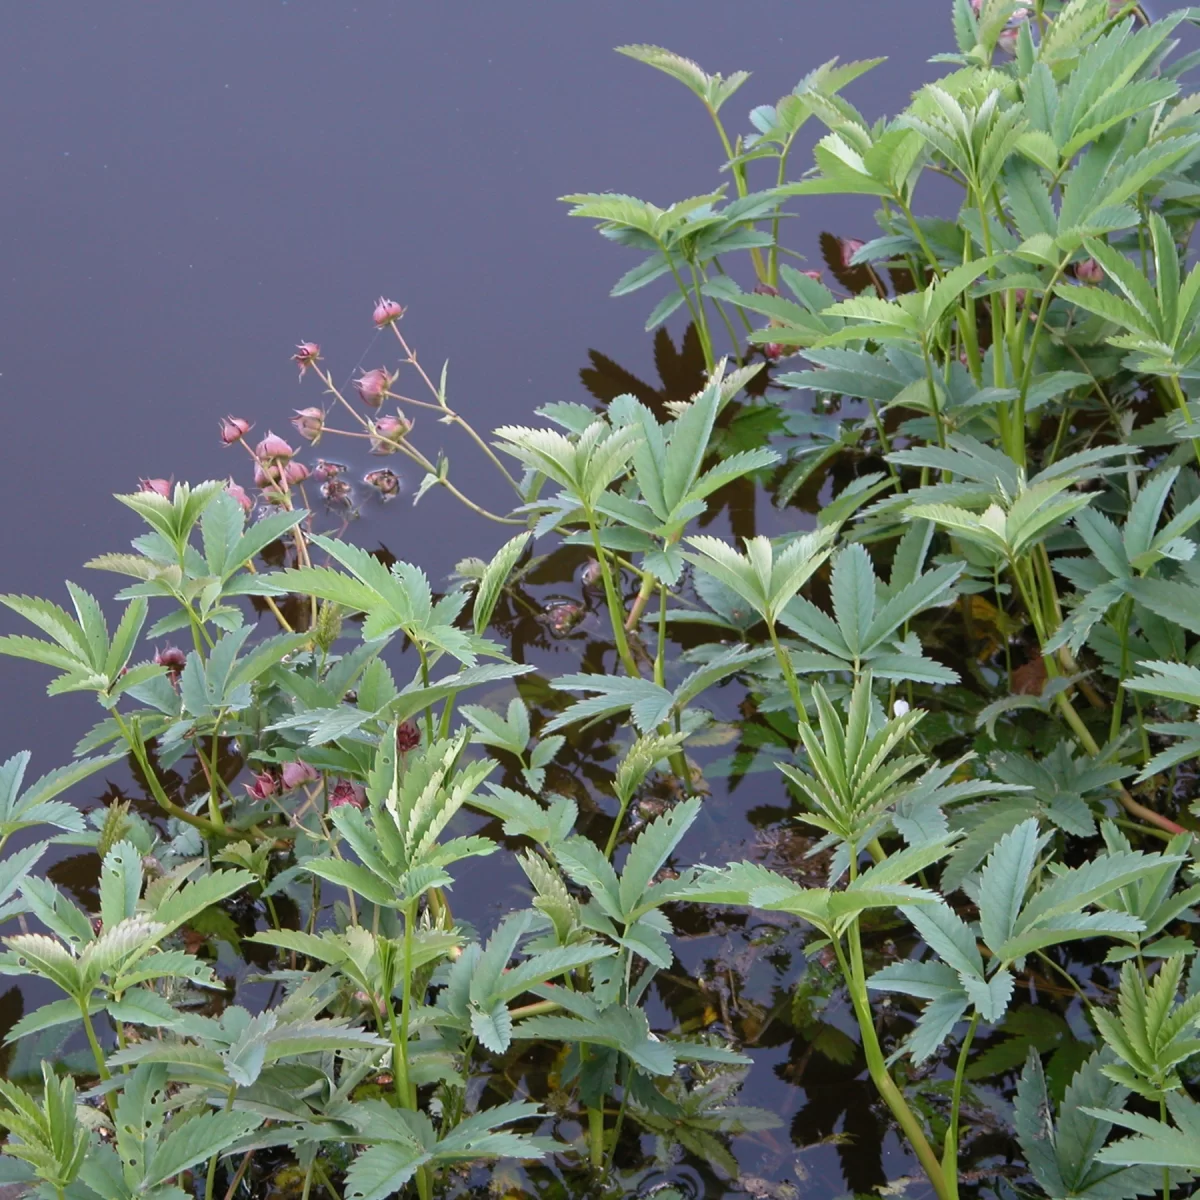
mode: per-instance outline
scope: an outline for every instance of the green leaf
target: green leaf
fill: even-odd
[[[1036,860],[1039,838],[1038,822],[1032,819],[1024,821],[1002,837],[989,857],[981,875],[979,898],[980,922],[983,940],[994,953],[999,953],[1001,947],[1014,933]]]
[[[860,543],[853,543],[839,552],[835,559],[832,573],[831,590],[832,603],[839,630],[851,655],[856,659],[862,654],[874,617],[877,581],[868,553]]]
[[[1124,1138],[1105,1147],[1096,1154],[1099,1162],[1130,1166],[1176,1168],[1193,1174],[1200,1171],[1200,1105],[1185,1095],[1168,1095],[1165,1101],[1176,1124],[1172,1126],[1139,1114],[1089,1107],[1088,1114],[1133,1132],[1135,1136]]]
[[[133,844],[127,841],[122,841],[110,849],[104,858],[101,868],[99,889],[101,918],[105,929],[111,929],[122,921],[135,915],[142,888],[142,856]]]
[[[693,798],[678,805],[649,823],[634,843],[624,864],[619,884],[618,899],[621,911],[627,921],[640,914],[646,892],[658,872],[699,815],[701,804],[699,798]]]
[[[256,877],[247,870],[220,870],[201,877],[197,880],[187,883],[159,904],[153,915],[154,921],[164,926],[163,936],[192,919],[207,908],[236,893],[243,891],[256,882]]]
[[[476,589],[473,612],[473,624],[476,634],[482,635],[486,632],[503,589],[514,567],[524,552],[531,535],[523,532],[504,544],[487,565]]]
[[[184,1170],[217,1154],[228,1152],[236,1141],[258,1127],[263,1119],[258,1115],[239,1112],[208,1112],[192,1118],[174,1128],[155,1149],[145,1168],[142,1185],[148,1189],[164,1184]]]

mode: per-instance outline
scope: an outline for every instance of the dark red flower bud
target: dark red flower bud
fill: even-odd
[[[299,366],[299,378],[302,379],[305,371],[320,359],[320,346],[313,342],[302,342],[297,347],[297,352],[291,357]]]
[[[148,479],[144,478],[139,480],[140,486],[140,491],[154,493],[167,499],[171,499],[172,486],[169,480],[158,478]]]
[[[221,441],[226,445],[231,445],[241,440],[252,427],[248,421],[230,416],[226,416],[219,424]]]
[[[764,344],[762,348],[765,356],[772,361],[777,360],[783,356],[784,350],[784,346],[780,343],[773,342]]]
[[[402,754],[407,753],[415,749],[420,745],[421,739],[420,729],[416,722],[411,720],[406,720],[398,724],[396,730],[396,741],[397,751]]]
[[[329,805],[331,809],[347,805],[362,809],[365,801],[365,794],[360,786],[344,779],[338,781],[329,797]]]
[[[184,651],[172,645],[168,645],[157,651],[153,660],[155,664],[165,667],[168,675],[172,682],[176,681],[186,665],[186,655]]]
[[[1104,269],[1094,258],[1089,257],[1076,265],[1075,270],[1076,278],[1085,283],[1095,285],[1102,283],[1106,277]]]
[[[815,281],[820,282],[822,278],[822,273],[818,270],[810,269],[799,272],[803,275]]]
[[[278,787],[278,780],[268,769],[256,774],[253,785],[244,785],[248,795],[251,799],[263,801],[275,794]]]
[[[402,318],[405,312],[405,308],[395,301],[381,297],[377,301],[373,316],[374,323],[378,328],[391,324]]]

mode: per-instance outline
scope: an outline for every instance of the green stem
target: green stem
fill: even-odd
[[[780,216],[777,209],[771,223],[772,243],[768,255],[768,276],[766,282],[773,287],[778,287],[778,271]],[[786,168],[795,135],[793,133],[779,150],[776,186],[781,187],[786,183]]]
[[[97,1038],[89,1009],[89,997],[82,997],[78,1002],[86,1037],[94,1057],[100,1079],[106,1081],[110,1079],[111,1075],[107,1067],[104,1055]]]
[[[198,829],[207,836],[217,836],[221,831],[209,821],[195,815],[175,804],[168,797],[150,761],[136,723],[132,728],[127,725],[117,710],[113,708],[111,712],[118,727],[140,768],[152,795],[161,808],[171,816]]]
[[[696,310],[699,316],[700,324],[698,331],[704,348],[707,369],[711,374],[715,365],[715,357],[710,329],[709,328],[700,275],[694,262],[689,260],[689,269],[692,279],[696,300]]]
[[[205,1200],[214,1200],[215,1181],[220,1151],[210,1156],[207,1169],[205,1192]],[[228,1091],[226,1103],[224,1107],[225,1112],[231,1111],[236,1093],[236,1083]]]
[[[1180,383],[1178,376],[1173,375],[1169,377],[1174,397],[1187,425],[1191,426],[1194,422],[1188,406],[1188,401]],[[1192,436],[1191,443],[1199,465],[1200,463],[1200,439]]]
[[[1172,1186],[1170,1168],[1164,1166],[1162,1177],[1163,1182],[1162,1195],[1162,1200],[1170,1200]],[[1168,1121],[1168,1114],[1165,1096],[1160,1096],[1159,1101],[1159,1121],[1165,1125]]]
[[[711,372],[714,365],[711,348],[705,341],[702,330],[702,321],[695,308],[690,292],[678,270],[674,259],[663,243],[656,240],[656,244],[668,265],[678,289],[683,298],[697,332],[701,339],[702,348],[704,352],[707,370]]]
[[[453,419],[453,423],[460,425],[501,473],[517,493],[524,499],[519,483],[512,476],[498,457],[468,422],[449,406],[441,388],[435,385],[421,364],[401,332],[398,324],[394,321],[391,326],[393,332],[407,356],[407,362],[415,368],[428,389],[437,398],[437,406]]]
[[[614,583],[611,570],[599,537],[599,531],[594,515],[589,508],[584,510],[591,535],[595,556],[599,565],[616,649],[628,675],[633,679],[641,676],[630,650],[625,629],[625,614]]]
[[[604,1164],[604,1115],[603,1108],[588,1108],[588,1136],[590,1163],[593,1168],[598,1171],[602,1169]]]
[[[928,395],[930,406],[934,416],[937,431],[938,443],[942,449],[946,449],[946,433],[944,421],[937,394],[937,389],[930,356],[924,338],[921,339],[922,356],[925,368]],[[943,480],[946,481],[947,473],[943,472]]]
[[[423,689],[428,689],[430,685],[429,659],[424,647],[420,641],[415,641],[420,660],[420,670]],[[435,737],[432,706],[428,706],[425,711],[425,719],[427,739],[431,745]]]
[[[1113,703],[1112,716],[1110,724],[1109,740],[1114,743],[1120,735],[1123,722],[1125,691],[1125,680],[1128,676],[1129,668],[1129,648],[1128,637],[1133,601],[1131,596],[1124,596],[1119,603],[1116,615],[1116,625],[1120,649],[1120,666],[1118,683]]]
[[[745,163],[734,163],[735,153],[733,145],[730,141],[717,111],[706,103],[705,107],[709,113],[719,137],[733,176],[739,197],[744,198],[748,193]],[[768,272],[759,247],[752,247],[750,252],[758,282],[768,282]]]
[[[797,724],[809,725],[798,681],[790,656],[779,640],[774,621],[768,620],[766,624],[774,652],[782,672],[797,715]]]
[[[211,822],[219,830],[224,830],[225,824],[220,809],[220,778],[218,774],[219,752],[219,729],[224,713],[223,709],[218,712],[212,738],[211,760],[204,764],[209,776],[210,789],[209,794],[209,814]],[[204,762],[198,739],[195,745],[197,754]]]
[[[896,195],[895,199],[936,276],[941,279],[943,272],[941,266],[919,225],[916,220],[909,204],[902,196]],[[914,279],[914,284],[919,284],[920,280]]]
[[[402,1002],[399,1037],[400,1065],[402,1072],[405,1104],[414,1111],[417,1106],[416,1087],[411,1081],[408,1046],[411,1016],[411,996],[413,941],[413,926],[415,915],[415,904],[409,904],[403,910],[403,965]],[[396,1079],[402,1079],[399,1071]]]
[[[961,1099],[968,1055],[979,1021],[979,1014],[977,1010],[972,1016],[959,1051],[952,1092],[950,1124],[946,1134],[942,1163],[944,1178],[952,1197],[956,1198],[958,1194],[958,1159]]]
[[[1054,289],[1066,266],[1066,258],[1057,267],[1043,294],[1026,353],[1023,372],[1021,376],[1020,393],[1017,404],[1017,425],[1023,432],[1026,412],[1027,396],[1035,366],[1037,349],[1054,294]],[[1024,457],[1019,461],[1023,465]]]
[[[660,586],[660,601],[656,652],[654,666],[654,680],[661,687],[665,687],[665,656],[667,640],[667,625],[666,616],[669,591],[665,584]],[[684,787],[691,792],[691,773],[682,747],[678,747],[668,756],[672,772]],[[670,725],[664,723],[657,731],[664,736],[670,734]]]
[[[889,1073],[874,1025],[866,989],[858,922],[854,919],[848,931],[851,958],[849,964],[839,938],[834,938],[832,943],[844,976],[858,1023],[869,1075],[878,1092],[900,1125],[930,1181],[939,1200],[954,1200],[946,1182],[941,1164],[918,1119]]]
[[[628,1104],[632,1071],[632,1063],[627,1060],[625,1066],[625,1072],[622,1087],[622,1095],[615,1122],[612,1137],[612,1143],[607,1163],[608,1168],[611,1172]]]
[[[635,630],[654,591],[657,581],[654,575],[645,570],[642,574],[642,581],[636,596],[625,621],[625,628],[627,633]]]

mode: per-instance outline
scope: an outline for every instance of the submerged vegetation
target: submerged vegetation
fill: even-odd
[[[344,437],[422,468],[415,500],[440,487],[511,536],[489,559],[467,559],[440,595],[419,566],[353,544],[350,471],[227,417],[220,441],[248,452],[255,485],[150,481],[119,500],[145,524],[129,551],[101,553],[86,566],[125,578],[114,625],[90,593],[68,582],[70,607],[15,594],[0,601],[33,628],[0,636],[0,652],[51,667],[50,693],[89,692],[103,711],[70,764],[28,784],[25,752],[0,765],[0,971],[22,985],[2,1001],[7,1026],[0,1177],[53,1200],[481,1195],[797,1196],[798,1160],[779,1150],[779,1115],[743,1084],[756,1058],[788,1041],[801,1051],[776,1069],[820,1095],[800,1141],[836,1143],[847,1189],[1115,1199],[1186,1193],[1200,1173],[1200,971],[1194,927],[1200,691],[1200,269],[1186,270],[1186,247],[1200,207],[1200,99],[1180,83],[1197,56],[1174,53],[1195,10],[1150,23],[1133,3],[955,1],[949,72],[896,117],[869,123],[843,94],[876,63],[824,64],[731,136],[728,104],[743,84],[655,46],[622,50],[692,89],[717,126],[726,185],[665,207],[608,191],[565,198],[609,240],[643,254],[613,291],[660,290],[648,327],[687,312],[683,350],[659,333],[663,388],[645,386],[597,354],[586,376],[602,404],[547,403],[528,425],[479,434],[409,348],[400,304],[381,298],[373,322],[399,345],[399,364],[365,371],[345,396],[309,341],[293,357],[328,402],[299,410],[292,424],[307,443]],[[879,236],[822,238],[827,273],[801,268],[787,238],[814,193],[874,198]],[[419,450],[425,416],[468,438],[513,488],[513,512],[489,512],[456,485],[445,456]],[[769,835],[729,863],[713,807],[715,782],[756,790]],[[140,796],[81,812],[62,793],[127,758]],[[478,929],[457,910],[454,883],[487,871],[504,914]],[[63,881],[61,846],[97,865],[86,885]],[[806,173],[792,151],[808,124],[825,127]],[[776,1164],[775,1180],[750,1176],[740,1158],[751,1144]],[[397,474],[378,466],[363,481],[384,500],[401,490]],[[934,177],[958,213],[918,215]],[[756,531],[755,497],[772,499],[777,537]],[[880,1142],[905,1148],[887,1180]],[[579,570],[574,597],[543,591]],[[683,943],[716,934],[702,962]],[[726,516],[739,544],[707,531]]]

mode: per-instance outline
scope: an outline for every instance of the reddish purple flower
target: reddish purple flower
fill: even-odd
[[[1076,265],[1075,270],[1076,278],[1083,283],[1097,285],[1103,282],[1106,276],[1103,267],[1093,258],[1089,257]]]
[[[226,445],[231,445],[241,440],[252,427],[248,421],[230,416],[226,416],[219,424],[221,441]]]
[[[391,499],[398,495],[400,490],[400,482],[396,474],[389,469],[384,468],[368,472],[364,477],[364,482],[376,489],[383,499]]]
[[[343,779],[338,781],[330,795],[329,802],[330,809],[348,805],[360,809],[364,808],[365,794],[361,786]]]
[[[765,283],[757,283],[753,289],[753,294],[763,295],[773,297],[778,297],[780,293],[775,287]]]
[[[414,423],[401,416],[386,415],[378,419],[373,423],[371,439],[371,449],[372,453],[385,455],[395,453],[398,448],[398,444],[412,429]]]
[[[372,408],[378,408],[382,403],[394,378],[385,369],[377,368],[365,372],[362,376],[353,382],[363,403]]]
[[[172,645],[168,645],[155,653],[153,660],[155,664],[165,667],[169,678],[174,683],[178,679],[187,663],[186,655],[183,650]]]
[[[397,751],[403,755],[415,749],[420,745],[421,739],[420,729],[416,722],[411,720],[406,720],[398,724],[396,730],[396,741]]]
[[[307,783],[314,782],[320,778],[319,773],[310,765],[300,760],[283,764],[281,771],[281,782],[283,791],[291,791]]]
[[[299,378],[302,379],[307,369],[315,365],[320,358],[320,346],[314,342],[302,342],[297,347],[297,352],[291,357],[299,366]]]
[[[799,272],[803,275],[815,281],[820,282],[822,278],[822,273],[818,270],[810,269]]]
[[[1004,54],[1010,57],[1015,56],[1020,34],[1021,25],[1027,22],[1031,14],[1028,8],[1019,8],[1014,10],[1005,29],[1001,32],[997,40],[997,48]]]
[[[848,269],[852,267],[852,260],[857,252],[866,244],[862,240],[851,238],[839,238],[842,266]]]
[[[784,353],[784,346],[780,343],[773,342],[763,344],[763,353],[769,360],[774,361],[782,357]]]
[[[297,486],[309,477],[310,473],[309,468],[304,464],[297,461],[290,461],[284,468],[284,480],[289,487]]]
[[[269,770],[265,770],[255,775],[253,784],[244,785],[248,795],[251,799],[260,801],[265,800],[274,795],[278,787],[278,780]]]
[[[405,308],[395,301],[382,297],[378,299],[373,315],[374,324],[378,327],[392,324],[401,318],[405,312]]]
[[[254,504],[250,497],[240,485],[230,481],[227,485],[225,489],[226,494],[230,495],[243,509],[244,513],[248,515],[253,510]]]
[[[168,479],[154,478],[148,479],[144,478],[139,480],[141,492],[154,493],[167,499],[171,498],[172,485]]]
[[[295,451],[286,441],[269,431],[267,436],[259,442],[255,450],[255,457],[262,462],[266,463],[275,462],[287,462],[294,456]]]
[[[324,428],[325,412],[321,407],[309,407],[301,410],[296,410],[291,422],[301,437],[308,441],[315,443],[319,440]]]

